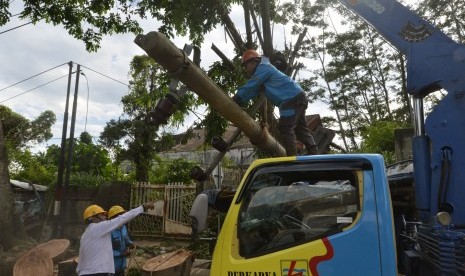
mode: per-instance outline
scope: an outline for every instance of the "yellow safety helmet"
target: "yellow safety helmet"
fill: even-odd
[[[125,212],[124,208],[120,207],[122,206],[116,205],[114,206],[113,206],[109,209],[108,214],[108,218],[110,219],[116,215],[120,214]]]
[[[88,218],[89,218],[98,214],[102,214],[102,213],[106,214],[106,211],[101,207],[97,205],[90,205],[84,210],[83,217],[85,222]]]

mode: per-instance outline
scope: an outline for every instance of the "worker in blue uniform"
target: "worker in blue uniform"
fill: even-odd
[[[130,256],[131,252],[135,247],[134,243],[130,240],[127,229],[126,225],[122,225],[121,227],[116,229],[111,232],[111,239],[112,243],[114,260],[115,270],[115,276],[124,276],[127,264],[127,257]],[[118,205],[115,205],[109,209],[108,214],[108,218],[111,219],[115,218],[125,212],[124,208]]]
[[[294,156],[297,154],[296,143],[296,139],[304,144],[308,155],[318,154],[318,148],[310,131],[306,121],[305,114],[308,104],[306,96],[302,89],[296,82],[273,66],[267,57],[261,56],[254,50],[246,50],[243,55],[242,60],[242,64],[247,72],[249,79],[243,86],[239,88],[233,100],[240,105],[242,105],[258,95],[260,87],[264,86],[264,93],[267,99],[275,106],[279,108],[280,116],[278,126],[281,136],[281,140],[287,156]]]

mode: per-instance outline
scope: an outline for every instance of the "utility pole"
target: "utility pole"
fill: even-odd
[[[65,105],[65,110],[63,120],[63,128],[62,133],[61,148],[58,167],[57,177],[57,181],[55,189],[55,198],[54,205],[53,218],[52,237],[58,237],[59,230],[60,224],[60,210],[63,193],[62,186],[63,188],[63,177],[65,161],[66,138],[67,134],[68,117],[69,101],[73,63],[71,60],[68,64],[69,66],[68,84],[67,89],[67,93]]]
[[[65,182],[63,186],[63,206],[62,211],[60,214],[60,220],[62,224],[61,230],[59,234],[60,238],[64,236],[65,226],[67,222],[67,217],[68,195],[68,190],[71,170],[72,164],[74,144],[74,136],[76,116],[79,85],[80,72],[80,64],[77,65],[75,84],[75,91],[74,96],[72,113],[70,131],[70,135],[68,149],[67,162],[65,178]]]

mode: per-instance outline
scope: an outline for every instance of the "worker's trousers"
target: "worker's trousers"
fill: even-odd
[[[304,144],[308,153],[313,154],[318,153],[317,147],[311,132],[308,127],[305,116],[308,103],[304,93],[300,92],[297,96],[290,100],[285,102],[279,107],[281,115],[279,121],[278,126],[281,136],[282,144],[286,151],[287,156],[295,156],[297,152],[296,149],[296,139]]]

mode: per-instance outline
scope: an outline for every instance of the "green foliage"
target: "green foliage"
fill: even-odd
[[[83,144],[92,144],[92,136],[87,132],[82,132],[80,136],[79,141]]]
[[[55,25],[62,24],[71,36],[84,42],[88,51],[95,51],[99,49],[101,40],[104,35],[127,33],[139,34],[143,31],[137,19],[154,18],[163,24],[158,30],[170,37],[189,34],[189,38],[196,44],[200,45],[203,40],[204,34],[209,32],[220,23],[223,13],[227,11],[232,1],[202,0],[159,1],[147,0],[136,1],[132,0],[122,0],[116,1],[110,0],[88,1],[81,0],[77,1],[58,0],[52,1],[23,0],[24,9],[20,13],[20,18],[36,23],[43,20],[47,23]],[[11,1],[0,1],[0,26],[4,25],[11,19],[10,5]]]
[[[106,177],[110,176],[109,168],[110,160],[107,150],[102,146],[93,144],[91,136],[86,132],[82,132],[79,139],[74,141],[72,161],[72,172],[75,173],[85,172],[91,175]],[[61,146],[53,145],[48,147],[43,159],[44,162],[50,162],[54,164],[59,164],[61,152]],[[66,159],[68,155],[69,143],[69,139],[66,140]]]
[[[175,33],[181,35],[185,35],[189,32],[189,38],[195,45],[200,45],[203,40],[203,35],[212,30],[217,24],[221,22],[221,17],[231,4],[231,0],[222,1],[212,0],[180,0],[175,2],[143,0],[138,3],[138,11],[140,15],[144,17],[148,15],[160,21],[164,25],[158,30],[173,38]]]
[[[103,177],[90,174],[91,173],[83,172],[78,172],[76,173],[72,173],[70,176],[70,185],[81,187],[99,187],[103,182],[104,184],[105,180]]]
[[[392,121],[377,121],[370,126],[365,128],[362,132],[361,152],[372,153],[378,153],[383,155],[385,159],[388,164],[395,162],[395,138],[394,133],[395,129],[404,127],[405,125]]]
[[[54,181],[56,170],[56,163],[48,162],[40,154],[34,155],[28,149],[31,145],[45,141],[52,137],[51,126],[55,123],[56,119],[55,114],[50,111],[44,111],[38,117],[31,121],[25,118],[21,115],[14,112],[8,107],[0,105],[0,118],[2,122],[5,138],[5,142],[9,155],[10,168],[11,178],[48,186]]]
[[[157,152],[161,152],[166,151],[170,149],[174,146],[175,146],[176,142],[173,135],[169,133],[163,133],[159,139],[155,141],[155,151]]]
[[[47,1],[43,1],[23,0],[24,9],[20,14],[20,18],[30,20],[34,23],[43,20],[48,23],[55,25],[62,24],[69,34],[75,38],[84,42],[88,51],[95,51],[99,48],[99,44],[103,35],[110,35],[116,33],[126,33],[131,32],[136,34],[142,31],[135,17],[136,13],[132,0],[120,1],[116,3],[112,0],[90,1],[69,1],[65,0]],[[11,15],[5,12],[5,7],[2,12],[0,8],[0,22],[7,20]]]
[[[215,62],[209,69],[208,73],[209,78],[213,81],[224,91],[230,96],[233,96],[238,86],[246,82],[245,73],[244,69],[240,65],[240,60],[236,58],[233,62],[237,65],[232,68],[229,64],[221,62]],[[207,145],[211,144],[212,138],[217,136],[222,137],[229,123],[223,116],[210,107],[208,109],[208,113],[198,126],[206,129],[205,142]]]
[[[171,80],[160,66],[151,58],[146,55],[142,55],[133,57],[130,67],[131,69],[130,93],[122,97],[123,109],[126,119],[114,120],[109,121],[100,136],[100,141],[106,146],[108,150],[116,154],[116,161],[120,162],[125,159],[132,161],[135,166],[135,181],[149,181],[149,170],[157,152],[166,150],[174,146],[174,140],[172,136],[165,133],[159,138],[157,132],[159,126],[151,123],[147,121],[159,101],[163,99],[169,91],[168,86]],[[188,110],[197,104],[196,100],[193,96],[186,95],[180,99],[177,109],[168,121],[168,125],[177,127],[182,123]]]
[[[27,148],[29,145],[49,140],[52,136],[51,127],[56,121],[56,117],[54,113],[50,111],[44,111],[35,119],[31,121],[16,113],[6,106],[0,105],[0,117],[2,121],[6,144],[8,149],[11,150],[23,148]]]
[[[155,168],[152,172],[150,181],[154,183],[164,183],[183,182],[184,184],[188,184],[192,182],[192,180],[190,177],[190,172],[192,168],[199,164],[190,162],[182,158],[172,160],[162,159],[158,159],[156,162]]]
[[[38,155],[33,155],[28,149],[23,151],[16,151],[10,152],[9,156],[11,160],[14,160],[10,166],[10,177],[13,179],[29,182],[46,186],[51,186],[56,180],[56,164],[48,164],[44,162],[42,157]]]
[[[217,137],[222,137],[224,133],[228,126],[228,121],[227,121],[218,113],[214,110],[210,108],[209,112],[202,121],[203,122],[199,125],[205,127],[207,134],[206,132],[205,139],[205,144],[210,145],[211,145],[212,138]]]
[[[74,154],[72,162],[74,172],[87,172],[93,175],[99,175],[104,177],[109,176],[107,173],[107,166],[110,162],[109,156],[107,151],[103,147],[99,145],[95,145],[91,143],[87,143],[86,141],[79,140],[74,147]]]
[[[452,38],[460,43],[465,43],[465,26],[463,19],[465,16],[465,10],[462,8],[463,4],[463,0],[426,0],[422,1],[415,1],[414,4],[419,14],[431,22]]]

